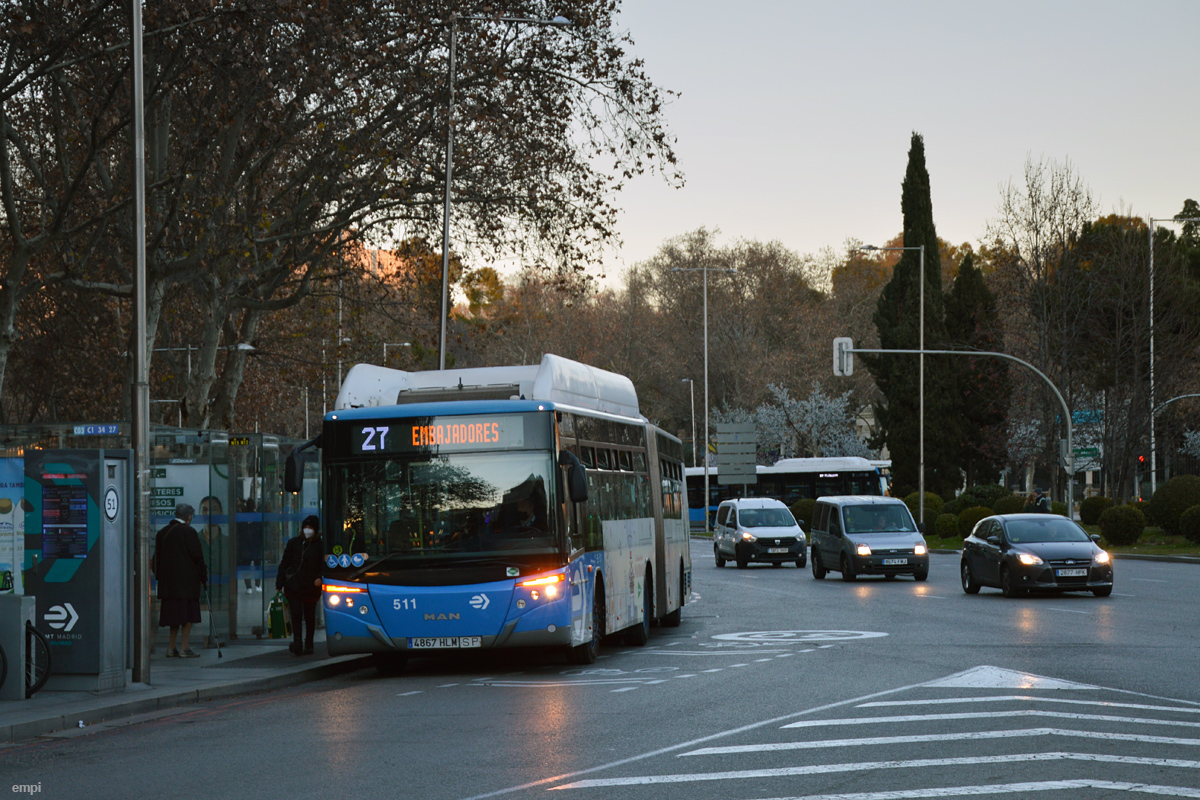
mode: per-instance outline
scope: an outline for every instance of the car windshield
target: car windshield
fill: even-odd
[[[796,525],[796,521],[790,511],[785,508],[763,508],[759,509],[742,509],[739,513],[739,521],[742,526],[748,528],[773,527],[790,527]]]
[[[1014,544],[1022,544],[1056,542],[1086,542],[1091,540],[1086,532],[1074,522],[1062,517],[1049,516],[1035,519],[1026,519],[1008,520],[1005,524],[1007,539]]]
[[[842,509],[847,533],[855,534],[885,532],[916,532],[916,527],[906,506],[896,504],[871,504],[867,505],[847,505]]]

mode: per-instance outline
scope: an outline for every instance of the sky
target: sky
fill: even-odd
[[[1157,218],[1177,214],[1186,198],[1200,199],[1200,4],[1197,0],[990,2],[746,0],[623,0],[618,25],[635,39],[631,54],[642,59],[655,84],[680,93],[665,110],[686,182],[683,189],[670,188],[658,175],[637,177],[619,196],[621,245],[606,262],[606,283],[618,283],[625,268],[651,258],[665,240],[702,227],[719,230],[722,245],[741,239],[773,241],[801,254],[841,247],[848,237],[879,245],[901,232],[900,193],[912,132],[923,134],[938,235],[953,244],[978,244],[996,213],[1002,184],[1021,180],[1026,158],[1066,161],[1092,190],[1104,214],[1118,211]]]

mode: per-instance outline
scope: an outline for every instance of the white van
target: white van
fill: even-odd
[[[743,498],[724,501],[718,506],[714,536],[714,553],[717,567],[723,567],[727,560],[734,560],[742,570],[751,562],[761,562],[779,566],[786,562],[793,562],[801,569],[807,564],[805,534],[786,505],[778,500],[767,498]]]

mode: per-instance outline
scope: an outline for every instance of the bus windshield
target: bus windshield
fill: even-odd
[[[368,460],[331,465],[333,513],[332,540],[326,543],[328,552],[363,553],[370,559],[387,556],[389,565],[401,567],[407,562],[521,555],[549,555],[559,551],[552,513],[554,464],[551,454],[543,451],[444,455],[428,460]]]

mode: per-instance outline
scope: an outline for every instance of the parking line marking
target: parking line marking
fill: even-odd
[[[881,761],[788,767],[703,773],[668,774],[602,779],[590,779],[552,787],[551,790],[699,782],[706,781],[862,772],[903,768],[907,769],[967,765],[999,764],[1008,765],[1025,762],[1073,761],[1200,769],[1200,761],[1066,752],[1051,752],[969,757]]]
[[[1051,736],[1189,746],[1200,746],[1200,739],[1179,738],[1055,728],[1034,728],[956,733],[947,733],[841,739],[833,740],[807,741],[712,747],[681,753],[676,757],[744,753],[769,752],[861,746],[922,743],[943,741],[974,740]]]
[[[1036,702],[1107,707],[1112,708],[1127,708],[1141,710],[1159,711],[1200,714],[1200,707],[1167,706],[1106,701],[1070,699],[1048,696],[1042,697],[1023,695],[1006,695],[1004,696],[941,698],[901,702],[895,701],[882,701],[859,704],[855,708],[897,707],[895,706],[911,707],[915,705],[945,705],[967,703],[973,704],[988,702]]]
[[[1044,719],[1048,714],[1043,710],[1002,710],[1000,711],[920,715],[906,715],[823,720],[807,720],[783,725],[782,728],[808,728],[826,726],[835,726],[906,722],[925,722],[969,719],[1036,716]],[[1079,714],[1067,712],[1057,712],[1054,716],[1063,719],[1105,721],[1152,725],[1200,728],[1200,722],[1194,722],[1106,715]]]

